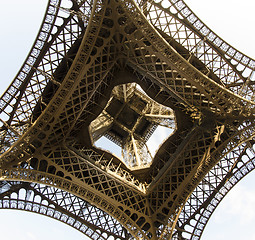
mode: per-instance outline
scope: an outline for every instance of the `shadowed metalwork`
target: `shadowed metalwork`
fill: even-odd
[[[254,74],[255,61],[237,50],[220,38],[199,19],[182,0],[146,1],[125,0],[70,1],[50,0],[37,38],[23,66],[0,100],[0,156],[0,208],[11,208],[40,213],[64,222],[77,229],[92,239],[200,239],[204,228],[214,210],[222,199],[235,184],[254,168]],[[163,143],[160,142],[155,156],[147,143],[159,127],[171,128],[171,133]],[[95,143],[104,136],[120,149],[121,156],[115,155],[112,147],[99,148]]]

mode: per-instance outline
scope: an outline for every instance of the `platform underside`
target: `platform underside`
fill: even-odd
[[[225,194],[243,177],[254,168],[254,128],[253,73],[255,62],[227,44],[202,23],[182,1],[168,1],[169,7],[159,1],[80,1],[72,0],[72,6],[66,7],[64,1],[50,0],[42,27],[30,55],[14,81],[1,98],[0,157],[0,208],[14,208],[43,214],[66,223],[82,232],[92,239],[146,239],[199,239],[209,218]],[[158,126],[169,127],[172,131],[153,156],[147,143]],[[103,137],[107,138],[122,149],[122,157],[118,157],[111,149],[96,147],[96,142]],[[34,196],[40,196],[40,201]],[[20,198],[25,194],[25,199]]]

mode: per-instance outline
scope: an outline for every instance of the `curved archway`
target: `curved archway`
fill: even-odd
[[[61,222],[43,215],[30,212],[10,209],[0,209],[0,213],[1,217],[0,221],[1,229],[1,233],[6,239],[13,240],[17,239],[22,240],[42,240],[46,239],[50,240],[57,239],[69,239],[74,238],[78,240],[90,240],[85,235],[73,228]]]
[[[39,2],[41,3],[36,3],[32,0],[26,0],[22,1],[14,0],[12,3],[8,2],[1,2],[1,9],[9,9],[12,13],[12,18],[7,11],[3,11],[0,17],[1,21],[1,33],[3,37],[1,39],[0,50],[2,57],[0,61],[1,66],[0,71],[2,78],[7,80],[1,80],[0,92],[0,96],[1,96],[17,73],[24,61],[35,39],[41,24],[47,6],[48,0],[43,0]],[[11,46],[9,49],[7,45]]]
[[[254,170],[239,181],[228,193],[222,200],[213,213],[208,222],[203,232],[201,240],[226,239],[231,239],[236,240],[244,238],[245,239],[252,239],[254,236],[253,226],[254,218],[254,200],[255,190],[253,185],[255,177],[255,172]],[[214,229],[218,229],[216,233]],[[245,231],[242,230],[245,229]]]
[[[126,231],[114,218],[107,215],[105,213],[94,206],[72,194],[56,188],[40,184],[24,182],[2,181],[0,190],[0,209],[13,209],[36,213],[55,219],[68,225],[74,228],[92,239],[97,239],[106,240],[110,238],[118,240],[125,239]]]
[[[248,143],[244,143],[225,156],[223,158],[216,166],[214,166],[199,184],[193,192],[186,203],[178,221],[178,225],[183,231],[180,235],[189,239],[200,239],[206,225],[217,207],[232,188],[243,178],[255,168],[254,146],[252,146]],[[190,213],[185,216],[185,212],[189,212]],[[175,235],[178,236],[178,230]]]
[[[216,184],[210,187],[207,179],[204,179],[195,190],[189,199],[188,204],[196,204],[197,196],[195,196],[195,192],[200,193],[201,198],[200,206],[203,205],[198,211],[193,211],[190,215],[193,213],[194,220],[189,219],[190,221],[188,225],[185,229],[187,232],[183,235],[191,237],[194,239],[203,239],[203,234],[201,238],[201,232],[204,231],[213,239],[218,238],[214,236],[216,228],[218,233],[222,232],[225,236],[227,235],[226,230],[228,229],[233,233],[233,227],[228,228],[227,226],[231,224],[231,222],[225,222],[221,226],[213,227],[213,222],[209,221],[212,213],[212,219],[214,216],[213,211],[219,207],[225,202],[224,198],[227,194],[228,199],[234,191],[230,191],[238,182],[246,176],[249,177],[248,173],[254,169],[254,152],[249,154],[249,158],[242,161],[243,151],[245,155],[246,147],[245,144],[236,148],[236,154],[233,152],[231,157],[227,158],[217,165],[211,173],[211,177],[215,179]],[[225,35],[223,38],[232,44],[234,40],[234,46],[238,49],[244,49],[246,54],[254,56],[255,53],[252,47],[253,43],[247,44],[247,42],[253,37],[248,37],[251,33],[248,28],[249,24],[247,23],[253,20],[244,21],[250,16],[249,11],[245,5],[245,11],[242,11],[234,7],[236,4],[230,1],[226,1],[222,4],[220,2],[214,3],[213,1],[212,6],[205,5],[203,1],[192,1],[186,0],[187,3],[191,8],[206,24],[208,19],[211,22],[207,25],[211,26],[214,24],[213,30],[221,36],[223,36],[221,31],[223,30]],[[236,14],[241,16],[243,12],[245,12],[245,15],[242,20],[238,19],[238,25],[232,25],[232,21],[229,21],[234,29],[229,32],[224,23],[226,22],[222,19],[231,19],[234,17],[229,15]],[[231,11],[224,10],[224,15],[223,13],[215,19],[215,12],[221,12],[227,5]],[[207,196],[206,189],[209,193],[209,188],[213,189],[217,185],[219,186],[212,197],[208,192]],[[203,199],[208,197],[210,204],[206,203]],[[226,175],[225,179],[221,180],[223,172]],[[220,174],[220,178],[217,180],[215,174]],[[253,142],[248,144],[248,146],[254,148],[254,146],[252,147]],[[218,11],[218,6],[222,6],[226,6],[222,8]],[[211,231],[207,233],[207,227],[210,227]],[[250,178],[254,179],[254,171]],[[220,25],[221,29],[217,29],[217,24]],[[186,221],[180,221],[180,226]],[[234,172],[231,172],[231,168],[235,168]],[[237,38],[233,37],[238,33],[239,33]],[[255,4],[250,2],[246,4]],[[247,29],[242,26],[246,25]],[[217,6],[215,10],[213,6]],[[226,169],[222,171],[223,168],[226,167]],[[196,218],[194,214],[198,214]],[[226,204],[225,207],[229,207]],[[237,163],[239,163],[237,168]],[[238,154],[239,151],[240,157]]]

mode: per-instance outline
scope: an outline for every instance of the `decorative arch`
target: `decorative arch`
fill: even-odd
[[[222,158],[222,160],[211,169],[199,184],[193,192],[186,203],[180,215],[177,225],[176,231],[173,239],[179,239],[180,236],[185,238],[197,240],[201,238],[203,232],[210,218],[217,207],[228,193],[235,185],[255,168],[255,158],[253,141],[249,141],[240,145],[232,151]]]
[[[112,217],[111,217],[99,209],[78,197],[72,194],[57,188],[40,184],[26,182],[10,181],[2,181],[0,184],[0,209],[13,209],[36,213],[55,219],[68,225],[83,233],[91,239],[95,239],[106,240],[110,237],[115,240],[123,240],[127,238],[128,233],[118,221]]]
[[[37,158],[31,158],[29,161],[20,163],[18,166],[0,171],[0,179],[12,181],[26,181],[26,182],[42,184],[61,189],[74,195],[90,203],[108,214],[119,222],[135,237],[137,234],[141,236],[148,234],[144,228],[146,221],[140,222],[144,215],[142,212],[137,214],[133,208],[146,210],[145,205],[145,200],[141,193],[140,186],[135,182],[133,183],[131,189],[127,184],[126,186],[117,178],[97,167],[95,169],[94,161],[99,157],[102,161],[102,157],[92,150],[88,150],[87,154],[90,153],[90,159],[84,159],[73,151],[72,151],[65,147],[63,147],[49,153],[47,157],[45,156]],[[130,198],[132,196],[140,201],[139,206],[135,200],[133,203],[125,203],[131,205],[128,209],[125,204],[118,202],[122,197],[123,201]],[[77,178],[77,174],[81,175],[79,181]],[[115,190],[108,191],[110,186]],[[67,169],[71,167],[73,169]]]

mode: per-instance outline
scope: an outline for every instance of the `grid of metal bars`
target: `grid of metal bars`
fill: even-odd
[[[186,5],[182,0],[156,1],[113,1],[64,1],[50,0],[46,12],[41,29],[29,55],[17,76],[0,99],[0,150],[1,207],[33,211],[56,218],[80,230],[93,239],[106,239],[111,236],[117,239],[199,239],[208,220],[220,201],[237,182],[254,168],[254,127],[253,76],[255,61],[246,56],[225,42],[208,28]],[[120,91],[120,84],[138,83],[154,103],[150,104],[154,127],[159,124],[170,124],[160,120],[161,113],[152,110],[158,103],[171,110],[168,117],[174,112],[176,128],[174,132],[161,146],[151,162],[147,167],[132,169],[111,153],[96,148],[90,138],[92,132],[90,123],[94,120],[100,122],[100,114],[110,102],[112,90],[116,96],[128,93]],[[50,206],[33,198],[27,201],[31,192],[47,200],[54,204]],[[142,139],[133,139],[133,146],[141,146],[147,135]],[[78,212],[84,207],[87,211],[86,216]],[[137,95],[146,100],[139,91],[134,91]],[[56,206],[61,207],[62,211],[56,212]],[[116,142],[116,134],[110,137]],[[101,222],[98,226],[92,221]],[[22,198],[22,190],[26,197]],[[146,113],[140,112],[140,117]],[[136,151],[134,147],[129,151]]]

